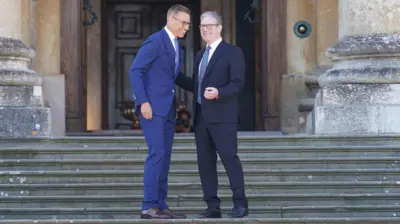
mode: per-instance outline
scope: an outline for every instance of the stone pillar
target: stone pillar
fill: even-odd
[[[317,67],[325,69],[332,67],[332,62],[326,55],[326,49],[335,44],[338,40],[338,0],[319,0],[315,1],[316,13],[316,19],[315,30],[317,38],[316,43],[316,55]],[[317,79],[316,82],[317,85]]]
[[[337,44],[329,48],[327,52],[334,64],[333,68],[324,73],[319,79],[321,89],[316,99],[315,122],[315,132],[319,135],[361,135],[400,134],[400,121],[399,117],[400,111],[400,62],[399,58],[400,48],[400,1],[396,0],[339,0],[339,40]]]
[[[34,57],[34,52],[21,41],[22,35],[22,19],[21,0],[0,0],[0,15],[2,15],[0,21],[0,138],[25,138],[46,137],[50,137],[50,113],[49,108],[43,107],[42,90],[42,80],[40,76],[28,68],[30,61]]]
[[[34,0],[34,8],[35,26],[36,40],[35,47],[36,45],[35,70],[36,72],[43,76],[54,75],[60,75],[60,0]]]
[[[65,124],[65,79],[64,75],[61,75],[60,50],[60,12],[61,14],[60,0],[33,0],[33,12],[35,37],[35,46],[36,54],[34,66],[35,71],[43,78],[43,94],[45,105],[50,107],[50,109],[52,116],[52,136],[65,136]]]

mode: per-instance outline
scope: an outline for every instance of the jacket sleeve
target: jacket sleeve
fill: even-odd
[[[156,59],[157,55],[157,44],[152,38],[148,38],[142,45],[137,54],[129,70],[131,86],[133,97],[137,106],[138,105],[148,102],[148,97],[145,88],[144,81],[147,74],[152,65],[152,62]]]
[[[183,73],[179,72],[179,73],[176,79],[176,85],[177,85],[181,88],[192,93],[194,92],[194,82],[193,78],[189,77],[188,77]]]
[[[218,89],[218,99],[222,99],[224,98],[233,96],[239,93],[242,89],[244,85],[245,71],[245,61],[242,50],[238,47],[234,47],[230,55],[229,64],[228,69],[229,67],[229,75],[230,79],[228,84],[219,88]]]

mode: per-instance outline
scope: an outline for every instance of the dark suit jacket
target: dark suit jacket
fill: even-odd
[[[244,85],[245,71],[245,62],[242,50],[240,48],[222,41],[218,46],[212,56],[207,67],[202,83],[201,89],[202,101],[201,107],[202,109],[202,114],[207,122],[215,123],[234,122],[239,122],[239,116],[238,95]],[[176,80],[177,85],[189,91],[193,92],[193,113],[195,113],[196,107],[198,88],[198,71],[200,62],[205,49],[204,49],[196,54],[196,62],[193,71],[193,80],[189,80],[181,73]],[[218,89],[219,94],[219,98],[214,100],[208,100],[204,98],[204,91],[206,87],[214,87]]]
[[[139,111],[139,106],[145,102],[149,102],[152,108],[153,114],[163,116],[167,115],[175,98],[175,80],[179,73],[175,71],[175,51],[171,41],[165,29],[162,30],[153,34],[143,43],[134,60],[130,68],[130,79],[133,95],[135,101],[136,111]],[[178,71],[182,64],[182,51],[179,50],[180,58],[178,67]]]

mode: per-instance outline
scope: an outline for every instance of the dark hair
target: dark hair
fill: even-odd
[[[191,15],[191,10],[188,8],[180,4],[178,4],[171,6],[168,10],[167,15],[174,14],[176,14],[180,12],[184,12],[190,15]]]

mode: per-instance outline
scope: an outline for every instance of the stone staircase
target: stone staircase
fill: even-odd
[[[0,223],[17,223],[21,224],[40,223],[52,224],[59,223],[91,224],[98,223],[257,223],[277,224],[282,223],[377,223],[400,223],[400,137],[393,136],[379,137],[323,137],[301,136],[265,136],[253,134],[239,137],[240,154],[244,168],[251,215],[246,219],[197,220],[195,216],[205,208],[202,198],[200,182],[197,172],[195,146],[193,136],[177,136],[174,145],[170,175],[169,204],[173,210],[185,213],[190,217],[186,220],[142,220],[138,219],[142,197],[143,162],[148,152],[143,137],[70,137],[48,140],[26,140],[2,141],[0,152]],[[219,161],[220,181],[220,192],[223,209],[226,213],[231,209],[232,203],[228,180],[223,167]]]

